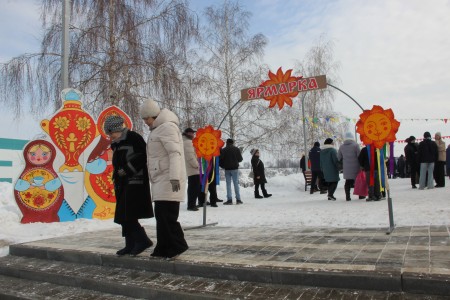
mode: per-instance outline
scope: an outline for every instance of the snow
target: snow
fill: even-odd
[[[268,178],[267,190],[274,195],[270,198],[254,199],[252,186],[241,187],[241,196],[244,204],[224,206],[220,202],[217,208],[207,207],[207,224],[217,222],[219,226],[226,226],[243,228],[248,227],[273,227],[277,228],[324,227],[384,228],[389,228],[388,201],[368,202],[352,197],[352,201],[345,201],[344,180],[340,181],[335,196],[338,201],[328,201],[326,195],[316,193],[312,195],[304,191],[304,182],[302,173],[285,175],[278,173]],[[0,256],[8,255],[9,249],[7,245],[85,232],[117,228],[120,227],[111,220],[81,219],[72,222],[20,224],[20,220],[22,216],[13,196],[13,184],[0,182]],[[448,225],[450,221],[449,181],[445,188],[437,188],[430,190],[411,189],[410,178],[398,178],[389,180],[391,190],[390,193],[393,203],[394,222],[397,227],[410,226]],[[186,211],[186,202],[181,204],[179,220],[183,227],[203,225],[203,209],[196,212]],[[155,218],[144,220],[140,223],[149,228],[149,234],[155,235]],[[217,190],[220,199],[226,199],[226,186],[223,180]],[[241,180],[243,184],[250,182],[247,176],[248,170],[242,170]]]

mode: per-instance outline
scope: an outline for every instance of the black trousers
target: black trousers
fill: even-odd
[[[344,188],[346,195],[346,197],[349,197],[350,196],[350,192],[353,187],[354,189],[354,185],[355,181],[354,179],[346,179],[345,183]]]
[[[311,181],[311,190],[313,191],[314,189],[318,190],[322,190],[324,189],[323,182],[323,175],[321,171],[311,171],[312,176]]]
[[[129,236],[133,234],[133,232],[137,232],[141,227],[141,226],[137,219],[133,219],[135,220],[128,220],[124,222],[121,223],[122,229],[122,236],[124,237]]]
[[[410,168],[411,185],[413,186],[416,185],[417,173],[419,170],[418,166],[415,164],[409,164]]]
[[[166,257],[170,258],[182,253],[188,249],[187,243],[184,237],[184,233],[178,220],[180,203],[173,201],[154,201],[155,205],[156,230],[157,232],[157,243],[151,256]]]
[[[209,175],[208,182],[210,182],[209,186],[208,184],[208,188],[210,203],[212,204],[216,204],[218,199],[217,192],[217,187],[215,181],[215,174],[214,176],[214,180],[212,180],[212,171]],[[205,199],[206,193],[202,192],[201,191],[201,184],[200,186],[199,201],[199,206],[203,206]]]
[[[376,169],[374,172],[374,186],[370,186],[370,171],[365,171],[366,173],[366,181],[369,188],[368,192],[369,194],[369,198],[372,199],[377,198],[381,198],[380,184],[378,176],[378,172]]]
[[[188,185],[187,192],[188,196],[187,207],[190,208],[194,208],[196,205],[197,199],[198,197],[200,202],[201,185],[200,180],[200,176],[197,174],[198,175],[194,175],[188,176]]]
[[[267,192],[265,188],[265,183],[255,183],[255,194],[259,194],[259,187],[261,187],[261,190],[263,195],[267,195]]]
[[[333,196],[334,198],[334,192],[335,192],[337,188],[338,182],[327,182],[328,184],[328,196]]]
[[[445,185],[445,170],[446,162],[444,161],[437,161],[435,164],[433,173],[435,181],[437,186],[444,187]]]

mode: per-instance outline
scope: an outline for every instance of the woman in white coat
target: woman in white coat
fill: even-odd
[[[169,259],[174,258],[188,249],[188,246],[184,238],[184,233],[178,220],[180,203],[184,201],[186,189],[186,171],[182,137],[179,127],[179,121],[177,116],[172,112],[166,109],[161,110],[156,102],[151,99],[147,99],[140,108],[140,116],[149,127],[151,132],[148,137],[147,146],[147,164],[151,186],[152,199],[155,204],[154,214],[156,219],[157,241],[155,249],[151,256],[157,257],[161,257]]]

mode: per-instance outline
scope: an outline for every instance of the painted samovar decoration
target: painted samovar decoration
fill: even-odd
[[[59,172],[70,171],[84,171],[79,161],[80,156],[89,145],[93,141],[97,134],[97,130],[93,118],[86,112],[82,109],[82,93],[74,89],[64,89],[61,93],[61,98],[63,101],[63,108],[58,112],[49,120],[46,119],[41,122],[41,127],[50,137],[57,148],[61,151],[65,158],[64,164],[59,168]]]
[[[47,223],[60,221],[57,213],[60,207],[64,197],[64,193],[61,182],[53,168],[53,163],[56,156],[56,149],[50,142],[43,140],[34,140],[25,145],[23,152],[25,163],[25,167],[15,184],[14,193],[16,202],[23,215],[20,223],[43,222]]]
[[[41,127],[49,137],[41,140],[33,140],[24,147],[25,168],[15,185],[14,195],[17,203],[23,214],[22,223],[39,222],[57,222],[72,221],[79,218],[85,218],[108,219],[114,216],[116,202],[112,179],[112,153],[108,136],[103,132],[103,124],[108,115],[119,115],[123,117],[128,128],[132,128],[132,123],[130,117],[118,107],[114,106],[109,107],[100,114],[96,123],[89,113],[83,110],[82,105],[83,96],[81,92],[71,87],[60,92],[63,105],[52,117],[41,121]]]

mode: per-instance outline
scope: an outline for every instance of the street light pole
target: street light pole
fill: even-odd
[[[305,166],[306,170],[309,170],[308,165],[308,158],[309,160],[307,149],[307,143],[306,132],[305,113],[305,105],[304,103],[305,99],[306,93],[307,92],[303,93],[301,101],[302,109],[303,130],[304,140],[305,161]]]
[[[62,90],[69,87],[68,71],[69,59],[70,44],[69,37],[69,32],[70,10],[70,0],[63,0],[62,23],[62,35],[61,52],[62,56],[61,63],[61,80]]]
[[[395,226],[393,216],[393,212],[392,199],[390,196],[390,190],[387,190],[388,203],[389,223],[390,224],[388,232],[386,232],[386,234],[390,234],[395,228]],[[356,104],[360,107],[363,112],[364,110],[364,108],[353,98],[348,94],[342,90],[333,85],[329,83],[326,84],[336,89],[344,94],[348,97]],[[355,126],[355,140],[356,138],[356,124]]]

